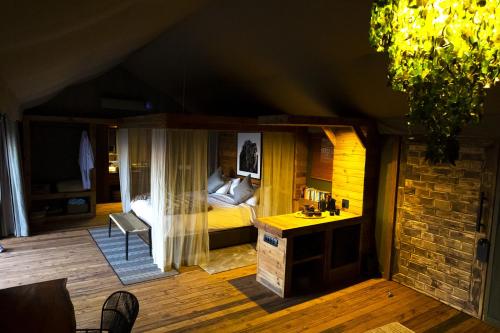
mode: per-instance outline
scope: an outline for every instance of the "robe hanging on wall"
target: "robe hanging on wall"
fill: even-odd
[[[79,164],[81,172],[82,178],[82,186],[85,191],[91,189],[91,180],[90,173],[93,168],[94,170],[94,158],[92,148],[87,132],[83,130],[81,137],[80,143],[79,158]]]

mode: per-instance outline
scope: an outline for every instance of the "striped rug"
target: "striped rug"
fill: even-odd
[[[138,236],[134,234],[129,235],[129,260],[125,260],[125,235],[117,228],[112,228],[111,237],[108,237],[108,227],[94,228],[88,230],[98,247],[124,286],[127,285],[151,280],[173,276],[179,274],[175,269],[168,272],[163,272],[153,263],[153,259],[149,254],[149,246]]]

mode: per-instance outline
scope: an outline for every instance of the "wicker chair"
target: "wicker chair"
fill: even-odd
[[[132,294],[126,291],[117,291],[109,296],[105,302],[102,309],[100,329],[79,329],[76,331],[93,332],[127,333],[131,333],[131,331],[139,311],[139,303],[136,297]]]

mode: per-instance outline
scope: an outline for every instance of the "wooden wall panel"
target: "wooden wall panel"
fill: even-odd
[[[366,149],[363,146],[356,133],[351,128],[342,128],[334,130],[336,137],[337,144],[334,149],[333,171],[332,190],[332,195],[340,206],[343,198],[349,200],[349,207],[348,211],[352,213],[362,215],[363,211],[364,184],[365,180]]]
[[[333,168],[332,170],[333,156],[333,145],[329,139],[327,138],[325,134],[315,134],[310,136],[310,149],[312,154],[311,167],[311,178],[319,179],[330,182],[332,178]]]
[[[308,151],[308,137],[306,131],[299,131],[296,133],[295,148],[294,175],[294,185],[293,202],[292,206],[294,211],[299,210],[299,199],[302,197],[303,191],[307,184]]]
[[[231,177],[236,177],[237,157],[237,132],[218,132],[218,162],[223,171],[224,175]]]

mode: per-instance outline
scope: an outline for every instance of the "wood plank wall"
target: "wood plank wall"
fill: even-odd
[[[303,190],[306,186],[307,182],[308,153],[308,135],[306,131],[297,131],[296,135],[295,146],[294,178],[294,183],[293,204],[292,206],[294,211],[299,210],[300,205],[299,200],[303,195]]]
[[[218,132],[218,164],[222,168],[224,175],[231,177],[236,177],[237,157],[237,132]]]
[[[364,183],[366,155],[366,150],[361,143],[356,134],[351,128],[342,128],[334,130],[336,136],[337,144],[334,148],[332,195],[340,207],[343,198],[349,200],[349,207],[348,211],[352,213],[362,215],[363,211]]]

